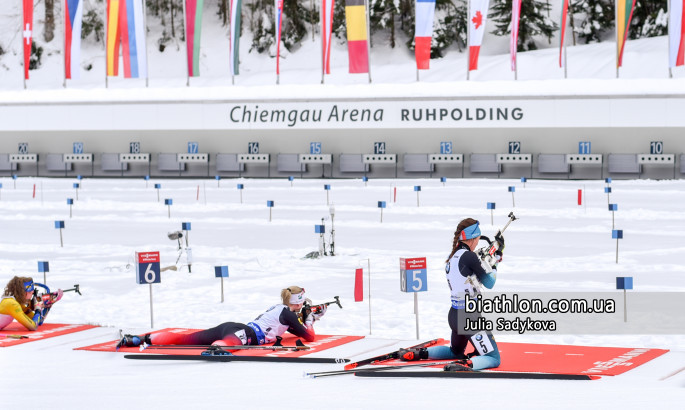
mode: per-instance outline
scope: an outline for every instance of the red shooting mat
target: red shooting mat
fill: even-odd
[[[514,343],[497,342],[501,357],[501,365],[497,368],[487,370],[495,371],[518,372],[534,372],[558,374],[581,374],[605,376],[615,376],[626,372],[639,366],[668,352],[668,350],[660,349],[607,347]],[[417,363],[395,360],[377,363],[383,365],[399,365]]]
[[[18,322],[14,322],[9,325],[0,331],[0,347],[4,347],[16,345],[49,338],[66,334],[78,332],[96,327],[91,325],[43,323],[36,331],[29,331]],[[26,336],[29,338],[16,339],[8,336]]]
[[[364,338],[364,336],[330,335],[316,335],[316,340],[312,342],[307,342],[303,341],[310,349],[295,351],[277,351],[252,349],[238,350],[231,351],[234,354],[240,356],[275,356],[298,357],[332,348]],[[155,349],[150,347],[142,351],[142,353],[147,353],[177,355],[198,354],[205,350],[204,348],[192,349]],[[76,348],[75,350],[99,351],[112,352],[116,351],[115,347],[118,340],[108,342],[84,347]],[[183,334],[192,333],[199,329],[169,328],[153,332],[154,333],[165,331]],[[285,346],[294,346],[298,337],[289,334],[283,336],[282,343]],[[121,347],[118,352],[129,353],[141,353],[139,347]]]

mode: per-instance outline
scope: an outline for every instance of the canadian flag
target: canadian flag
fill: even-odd
[[[478,66],[478,60],[480,47],[482,43],[489,5],[489,0],[470,0],[470,13],[468,21],[469,51],[469,71],[477,70]]]
[[[25,79],[29,79],[29,65],[31,53],[32,36],[33,24],[32,25],[33,17],[33,0],[23,0],[23,18],[22,31],[24,55],[24,67]]]

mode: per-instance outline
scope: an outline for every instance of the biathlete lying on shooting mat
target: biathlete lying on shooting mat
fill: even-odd
[[[465,294],[472,298],[481,293],[482,287],[492,289],[496,280],[496,266],[501,260],[504,247],[504,239],[499,231],[495,238],[499,248],[495,253],[492,263],[482,263],[481,259],[474,251],[481,237],[478,220],[467,218],[459,223],[454,235],[452,251],[446,262],[446,269],[447,279],[451,292],[451,307],[448,314],[448,322],[452,331],[450,346],[437,346],[428,348],[400,349],[400,359],[407,361],[427,359],[440,360],[446,359],[458,361],[447,370],[475,370],[498,367],[500,363],[500,355],[492,333],[483,331],[473,334],[467,334],[463,329],[466,317],[474,324],[480,317],[480,312],[465,313]],[[469,341],[476,350],[467,356],[464,352]]]
[[[215,345],[226,346],[249,345],[260,345],[273,343],[287,331],[310,342],[315,341],[315,335],[313,323],[324,315],[327,309],[326,305],[321,305],[316,313],[304,311],[301,319],[297,312],[301,312],[305,301],[305,289],[297,286],[291,286],[281,291],[282,304],[272,306],[254,320],[246,324],[231,322],[226,322],[212,328],[188,334],[180,334],[169,332],[162,332],[140,336],[125,335],[117,345],[117,349],[122,346],[131,347],[145,343],[151,345]]]
[[[34,332],[44,321],[53,304],[62,298],[63,292],[60,288],[56,293],[49,294],[46,299],[35,297],[35,286],[39,286],[47,289],[45,285],[34,283],[32,277],[21,277],[15,276],[6,285],[0,304],[0,330],[2,330],[15,320],[27,329]]]

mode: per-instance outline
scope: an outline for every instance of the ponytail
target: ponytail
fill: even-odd
[[[292,294],[298,294],[303,292],[305,290],[297,286],[292,286],[281,290],[281,298],[284,305],[289,305]]]
[[[451,252],[449,256],[445,262],[449,262],[449,261],[456,252],[460,242],[461,242],[460,238],[463,230],[468,227],[474,224],[478,223],[478,221],[472,218],[466,218],[461,221],[458,225],[454,235]]]

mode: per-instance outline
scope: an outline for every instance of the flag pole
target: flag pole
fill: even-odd
[[[109,50],[108,46],[109,16],[109,0],[105,0],[105,6],[106,10],[105,17],[106,21],[105,22],[104,38],[105,46],[105,87],[108,88],[108,67],[109,53],[108,55]]]
[[[190,69],[188,65],[189,63],[188,39],[187,23],[186,6],[186,0],[182,0],[183,6],[183,15],[184,27],[185,39],[186,45],[185,43],[186,55],[186,63],[187,81],[186,86],[189,87],[189,79],[190,75],[189,73]],[[171,3],[172,10],[171,10],[173,14],[173,3]],[[196,12],[197,14],[197,9]]]
[[[229,69],[230,69],[232,85],[235,85],[234,79],[235,75],[234,76],[235,68],[234,70],[235,60],[233,46],[235,41],[234,36],[233,6],[233,2],[238,0],[229,0],[229,26],[230,24],[229,31],[229,60],[231,63]]]
[[[145,0],[141,0],[142,4],[143,22],[144,32],[145,54],[144,59],[145,57],[146,77],[146,89],[149,85],[149,63],[148,54],[147,37],[146,32],[147,34],[147,28],[146,21],[147,23],[146,10],[146,5]]]
[[[372,83],[371,71],[370,56],[370,42],[371,38],[370,27],[369,15],[370,13],[368,0],[364,0],[365,8],[366,19],[367,39],[367,57],[368,73],[369,83]]]
[[[23,62],[22,66],[24,69],[22,74],[23,80],[23,85],[25,90],[27,88],[26,79],[26,74],[29,68],[25,67],[26,63],[26,48],[24,44],[23,45],[24,40],[24,36],[22,35]],[[20,26],[20,33],[23,34],[24,29],[25,15],[24,5],[22,2],[22,18]]]
[[[669,70],[668,68],[669,74],[669,78],[673,79],[672,66],[671,68],[670,55],[671,50],[670,52],[671,46],[670,48],[671,36],[672,34],[670,21],[671,13],[672,0],[669,0],[667,4],[667,13],[669,17],[668,31],[669,51],[669,56],[668,54],[669,62]],[[682,20],[681,22],[681,26],[683,24]]]
[[[467,0],[467,29],[466,46],[467,50],[466,69],[466,80],[469,81],[470,79],[470,34],[471,28],[470,30],[471,18],[471,0]]]
[[[66,35],[66,24],[69,24],[66,20],[66,15],[64,16],[63,35],[64,40],[63,45],[63,53],[64,71],[63,88],[67,88],[66,73],[66,40],[67,42]],[[66,0],[62,0],[62,10],[66,11]]]
[[[312,41],[315,42],[315,29],[316,25],[312,18],[311,27],[312,25]],[[311,15],[313,16],[315,9],[315,4],[314,0],[311,0]]]
[[[562,37],[563,44],[564,66],[564,78],[567,79],[567,67],[568,63],[567,56],[567,42],[564,37],[563,39]],[[570,5],[570,0],[566,3],[566,13],[567,13],[566,17],[567,17],[563,23],[566,27],[566,28],[570,28],[568,23],[569,19],[569,15],[571,11],[570,9],[571,3]]]
[[[618,4],[620,0],[616,0],[615,3],[615,24],[616,30],[615,28],[616,34],[616,77],[618,80],[619,76],[619,54],[620,42],[618,34]]]
[[[321,84],[324,84],[325,78],[325,55],[326,39],[325,16],[325,9],[324,11],[325,4],[325,0],[324,1],[324,6],[320,7],[320,11],[321,37],[322,41],[321,54],[322,71],[321,76]]]

